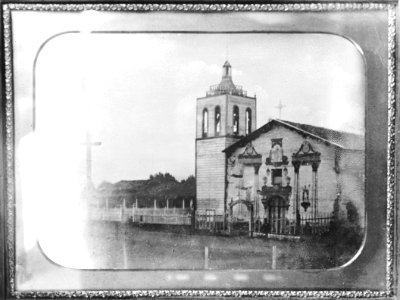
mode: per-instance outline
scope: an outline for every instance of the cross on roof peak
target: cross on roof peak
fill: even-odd
[[[281,101],[282,100],[279,100],[279,104],[276,106],[274,107],[277,108],[279,111],[279,119],[281,119],[281,117],[282,109],[286,107],[286,105],[283,105]]]

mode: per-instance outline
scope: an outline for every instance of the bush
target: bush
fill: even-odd
[[[361,247],[364,235],[362,228],[357,224],[348,220],[337,220],[332,222],[330,231],[323,238],[326,250],[329,254],[330,260],[335,266],[339,266],[345,263],[351,259]]]

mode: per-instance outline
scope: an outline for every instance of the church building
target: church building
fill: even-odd
[[[211,86],[205,97],[197,98],[196,155],[196,184],[197,212],[212,210],[215,214],[234,221],[245,221],[251,218],[259,224],[273,226],[281,232],[289,224],[299,222],[303,218],[313,221],[324,216],[335,216],[339,218],[348,218],[349,208],[356,211],[358,224],[364,227],[364,136],[310,125],[277,119],[273,119],[260,127],[256,126],[257,99],[248,95],[242,87],[233,83],[231,66],[227,60],[224,65],[221,83]]]

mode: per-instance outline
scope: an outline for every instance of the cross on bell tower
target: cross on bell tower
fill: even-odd
[[[232,75],[230,62],[226,61],[223,66],[223,78],[225,78],[229,77],[229,79]]]

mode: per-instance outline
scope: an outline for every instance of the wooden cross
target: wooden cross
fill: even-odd
[[[279,111],[279,119],[281,119],[281,115],[282,109],[286,107],[286,106],[282,104],[281,99],[279,102],[279,105],[274,108],[277,108]]]
[[[91,142],[91,136],[89,131],[87,131],[86,136],[86,142],[82,144],[86,146],[86,173],[87,187],[92,186],[93,186],[92,179],[92,149],[90,149],[94,146],[100,146],[101,144],[101,142]]]

